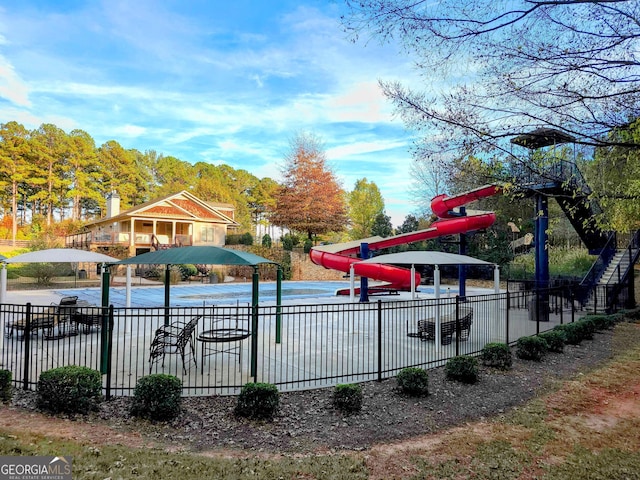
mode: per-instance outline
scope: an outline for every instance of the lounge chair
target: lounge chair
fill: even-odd
[[[197,369],[197,364],[195,356],[194,341],[196,329],[198,322],[202,317],[197,316],[192,318],[189,322],[175,322],[169,325],[160,327],[156,330],[155,335],[150,348],[150,374],[152,369],[153,363],[162,357],[162,366],[164,366],[164,358],[166,354],[180,354],[183,364],[183,371],[186,375],[185,352],[187,345],[191,348],[191,352],[194,363]]]
[[[41,330],[45,330],[45,338],[54,338],[54,329],[68,321],[72,313],[74,312],[78,297],[76,296],[70,296],[68,297],[63,297],[58,304],[53,303],[42,311],[31,314],[30,323],[30,330],[32,333]],[[26,316],[10,323],[6,326],[5,337],[9,338],[13,336],[13,331],[22,331],[24,336],[27,324]]]

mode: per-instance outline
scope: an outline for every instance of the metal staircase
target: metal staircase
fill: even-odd
[[[631,235],[617,234],[612,234],[607,247],[594,264],[592,268],[580,284],[580,288],[583,292],[583,305],[586,310],[596,312],[601,311],[608,312],[617,307],[626,307],[629,302],[633,303],[633,299],[626,298],[623,294],[628,283],[633,281],[633,271],[634,265],[640,257],[640,229]],[[625,247],[617,248],[621,244]]]
[[[596,200],[589,198],[592,192],[575,163],[563,160],[559,160],[550,165],[536,170],[526,165],[523,171],[519,172],[516,178],[520,189],[528,195],[539,193],[554,197],[591,254],[598,255],[608,242],[610,233],[602,230],[597,223],[598,217],[604,212]]]
[[[589,311],[608,311],[629,299],[623,298],[627,293],[626,287],[632,274],[633,267],[640,257],[640,230],[630,235],[604,231],[598,226],[597,217],[603,213],[599,203],[590,197],[592,192],[575,163],[563,160],[559,160],[548,166],[535,170],[527,165],[515,177],[520,188],[525,194],[532,195],[539,193],[554,197],[591,254],[598,256],[592,267],[574,292],[576,299]]]

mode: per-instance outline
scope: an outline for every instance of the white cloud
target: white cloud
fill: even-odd
[[[113,127],[112,131],[116,137],[121,137],[134,138],[142,136],[146,134],[148,129],[145,127],[129,124]]]
[[[15,70],[13,66],[4,56],[0,55],[0,97],[7,99],[13,104],[25,107],[31,107],[31,102],[29,99],[29,89],[25,81],[22,80]]]
[[[386,151],[395,150],[399,148],[408,147],[407,140],[403,139],[387,140],[379,139],[363,142],[364,141],[358,142],[350,143],[328,149],[326,153],[328,159],[338,159],[347,157],[360,156],[376,152],[377,153]]]

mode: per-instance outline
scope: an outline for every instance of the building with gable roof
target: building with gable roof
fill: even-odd
[[[106,216],[85,226],[83,231],[66,237],[65,244],[67,248],[80,248],[92,250],[108,251],[115,246],[128,248],[129,254],[133,256],[153,250],[181,246],[199,245],[214,246],[224,246],[228,230],[237,228],[240,224],[234,220],[235,208],[232,204],[207,202],[184,190],[180,192],[150,201],[120,212],[120,198],[116,192],[111,193],[107,198]]]

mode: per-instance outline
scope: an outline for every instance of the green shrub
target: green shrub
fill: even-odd
[[[465,383],[476,383],[479,378],[478,360],[474,357],[462,355],[449,359],[445,365],[445,372],[448,379],[459,381]]]
[[[571,345],[579,345],[582,341],[584,339],[583,334],[583,329],[578,323],[580,322],[576,322],[572,323],[555,326],[553,331],[558,331],[562,332],[565,336],[565,343]]]
[[[12,372],[8,370],[4,369],[0,369],[0,401],[7,402],[11,400],[12,396]]]
[[[55,277],[71,276],[74,272],[70,269],[69,264],[53,263],[30,263],[25,265],[21,271],[23,276],[35,278],[37,283],[42,286],[46,286],[51,285]]]
[[[225,238],[225,245],[253,245],[253,237],[250,232],[246,232],[241,234],[228,234]]]
[[[415,396],[424,396],[428,395],[428,374],[426,370],[415,367],[408,367],[401,370],[396,377],[399,389],[404,393]]]
[[[583,339],[592,340],[594,336],[597,331],[597,327],[596,322],[592,320],[589,316],[583,318],[576,322],[582,330]]]
[[[618,314],[623,316],[625,319],[636,320],[640,320],[640,307],[637,308],[620,310]]]
[[[492,342],[485,345],[481,353],[481,362],[486,366],[507,370],[511,368],[512,364],[512,354],[509,345],[505,343]]]
[[[596,331],[601,331],[611,329],[619,319],[621,316],[616,314],[612,315],[601,315],[589,315],[583,318],[590,320],[594,324]]]
[[[173,375],[161,374],[152,374],[140,378],[135,386],[130,413],[135,416],[154,420],[163,421],[173,419],[179,415],[181,410],[181,405],[182,381]]]
[[[539,336],[528,336],[526,337],[521,337],[516,344],[516,355],[518,358],[526,360],[541,361],[548,349],[547,341]]]
[[[357,413],[361,411],[363,400],[363,394],[360,385],[356,384],[340,384],[335,387],[333,398],[333,405],[342,412],[348,414]]]
[[[246,232],[241,236],[240,240],[240,244],[245,245],[253,245],[254,241],[253,237],[250,232]]]
[[[250,383],[243,386],[238,399],[235,409],[235,414],[242,417],[257,419],[270,419],[274,417],[279,407],[279,392],[275,385],[267,383]]]
[[[300,239],[296,234],[288,233],[281,237],[281,238],[283,249],[289,251],[293,250],[294,247],[298,246],[300,242]]]
[[[270,235],[269,234],[265,234],[262,238],[262,246],[269,248],[273,247],[272,246],[272,239]]]
[[[182,280],[186,280],[193,276],[199,275],[198,274],[198,270],[196,266],[192,264],[181,264],[183,265],[178,265],[178,268],[180,272]]]
[[[101,391],[102,387],[101,376],[99,372],[86,367],[78,366],[65,366],[41,372],[37,386],[37,403],[40,408],[55,413],[86,413],[96,409],[102,398]]]
[[[303,245],[303,249],[304,253],[309,253],[313,246],[313,244],[312,240],[308,239],[306,239]]]
[[[551,330],[538,335],[546,341],[548,350],[552,352],[561,353],[564,351],[564,347],[566,338],[564,331],[560,330]]]

